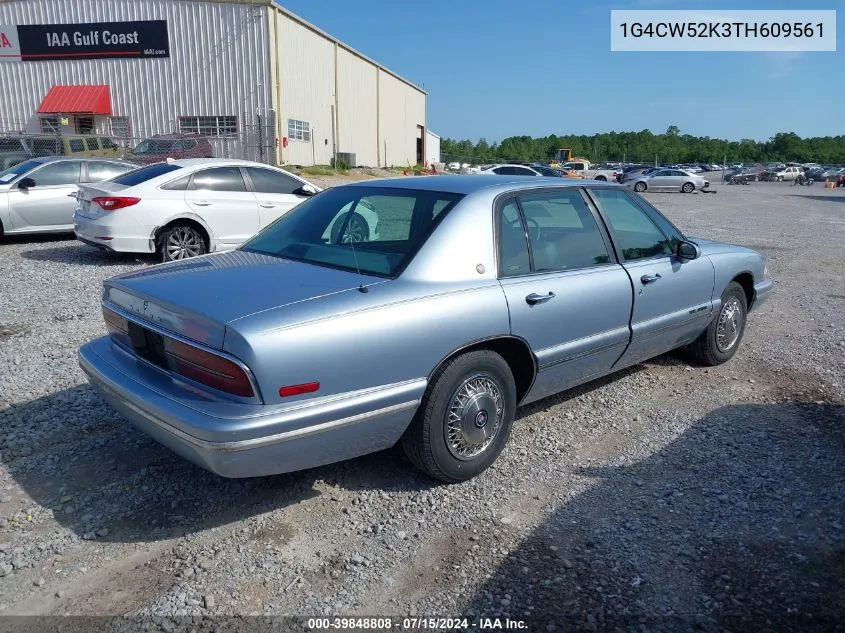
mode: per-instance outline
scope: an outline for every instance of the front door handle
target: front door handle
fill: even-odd
[[[548,301],[555,297],[555,295],[552,291],[547,294],[543,295],[535,293],[530,294],[525,298],[527,303],[530,305],[533,305],[547,302]]]
[[[661,275],[658,273],[652,276],[646,275],[641,276],[640,280],[642,284],[646,285],[657,281],[661,279]]]
[[[204,201],[197,201],[193,203],[197,206],[210,206],[211,204],[210,202]]]
[[[259,206],[263,208],[274,208],[276,205],[272,203],[260,203]]]

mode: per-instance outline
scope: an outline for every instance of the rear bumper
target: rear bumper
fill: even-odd
[[[751,308],[755,310],[765,303],[772,293],[773,291],[773,281],[770,279],[765,279],[754,284],[754,299]]]
[[[283,406],[246,404],[218,400],[192,391],[122,350],[105,337],[84,345],[79,351],[79,363],[89,381],[116,410],[132,424],[181,456],[223,477],[235,478],[270,475],[314,467],[389,448],[397,442],[409,424],[424,392],[427,381],[422,379],[329,399],[325,397],[298,401]]]
[[[127,222],[121,222],[120,226],[116,226],[114,221],[109,215],[102,218],[89,218],[81,215],[77,212],[73,217],[73,230],[78,240],[86,244],[111,251],[133,253],[149,253],[153,252],[150,235],[131,235],[139,232],[141,227],[137,228],[126,226]],[[112,239],[102,239],[108,236]]]

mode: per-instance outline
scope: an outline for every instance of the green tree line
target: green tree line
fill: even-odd
[[[441,154],[444,161],[449,162],[457,160],[480,163],[513,161],[526,162],[552,159],[560,148],[572,149],[573,155],[584,157],[596,162],[612,161],[678,163],[704,162],[708,163],[739,162],[743,163],[777,161],[816,162],[822,164],[845,164],[845,136],[803,138],[792,132],[779,133],[764,142],[748,139],[736,141],[682,134],[677,126],[670,126],[664,134],[655,134],[648,130],[637,132],[612,132],[590,135],[551,135],[544,137],[516,136],[505,138],[499,143],[490,144],[482,137],[477,143],[443,137],[441,141]]]

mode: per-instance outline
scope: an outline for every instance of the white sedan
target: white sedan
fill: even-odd
[[[73,217],[76,237],[85,244],[116,252],[158,253],[164,261],[183,259],[210,252],[232,250],[307,198],[319,192],[319,187],[285,170],[252,161],[220,159],[183,159],[148,165],[95,185],[79,186],[79,205]],[[332,241],[364,241],[376,238],[378,217],[372,209],[358,208],[333,227]]]

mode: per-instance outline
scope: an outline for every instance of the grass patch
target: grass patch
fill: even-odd
[[[301,168],[298,173],[303,175],[320,176],[348,175],[348,169],[336,169],[332,167],[323,165],[316,165]]]

